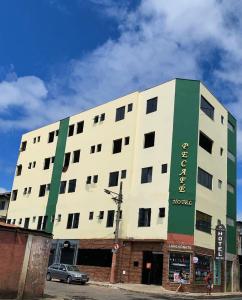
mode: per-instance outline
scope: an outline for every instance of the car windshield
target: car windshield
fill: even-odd
[[[78,271],[79,273],[79,270],[77,266],[73,265],[68,265],[70,266],[66,266],[67,270],[70,271]]]

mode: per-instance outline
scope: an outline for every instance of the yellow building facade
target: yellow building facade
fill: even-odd
[[[200,81],[176,79],[140,92],[135,92],[68,118],[24,134],[21,143],[8,214],[8,222],[32,229],[38,229],[53,233],[54,239],[49,262],[75,263],[89,273],[94,280],[109,280],[115,229],[116,205],[112,198],[103,192],[105,188],[119,194],[120,181],[123,184],[119,234],[118,264],[116,274],[116,281],[159,284],[170,289],[176,289],[178,282],[178,275],[181,270],[185,273],[187,290],[203,290],[204,278],[209,270],[214,272],[215,290],[224,290],[224,262],[215,258],[215,227],[222,222],[226,228],[227,244],[226,264],[227,272],[233,274],[233,263],[236,253],[235,235],[236,207],[236,120]],[[232,282],[227,279],[227,289],[233,289]]]

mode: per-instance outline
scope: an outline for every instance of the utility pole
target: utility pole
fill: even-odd
[[[119,226],[120,220],[121,204],[123,200],[122,189],[122,182],[120,182],[119,191],[119,193],[113,192],[109,190],[105,189],[104,188],[104,192],[108,194],[115,195],[113,198],[112,196],[112,198],[117,206],[117,208],[115,218],[115,234],[114,245],[112,251],[112,262],[110,276],[110,283],[115,283],[115,274],[117,263],[117,253],[119,249]]]

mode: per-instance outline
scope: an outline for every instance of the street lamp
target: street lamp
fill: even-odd
[[[119,191],[119,193],[117,193],[107,189],[104,189],[104,192],[114,197],[112,197],[112,198],[117,206],[117,209],[115,219],[115,242],[114,246],[112,250],[113,255],[112,256],[112,261],[110,277],[110,283],[115,283],[115,273],[117,262],[117,253],[119,246],[118,241],[119,243],[119,229],[120,217],[121,205],[123,197],[122,192],[122,182],[120,182]]]

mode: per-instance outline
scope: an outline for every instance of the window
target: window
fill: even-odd
[[[147,100],[146,110],[146,114],[148,114],[156,111],[157,109],[157,97]]]
[[[28,190],[28,194],[31,194],[32,188],[33,187],[29,187]]]
[[[93,178],[93,183],[97,183],[98,181],[98,175],[94,175]]]
[[[236,161],[235,155],[233,154],[229,151],[228,152],[228,159],[229,159],[234,162]]]
[[[121,120],[125,118],[125,106],[123,106],[116,109],[116,116],[115,120],[116,122]]]
[[[211,154],[212,153],[213,141],[209,138],[203,133],[200,130],[199,141],[199,145],[205,150],[209,153]]]
[[[98,144],[97,147],[97,152],[101,152],[102,146],[102,144]]]
[[[222,187],[222,181],[220,180],[218,180],[218,188],[221,189]]]
[[[224,116],[221,115],[221,124],[224,124]]]
[[[235,189],[233,185],[229,183],[227,183],[227,191],[231,193],[232,194],[236,193],[235,192]]]
[[[91,183],[91,179],[92,177],[91,176],[87,176],[86,183],[86,184],[90,184]]]
[[[55,133],[56,136],[60,135],[59,134],[59,130],[56,130]]]
[[[118,185],[118,181],[119,173],[118,171],[114,172],[111,172],[109,176],[109,187],[116,186]]]
[[[105,218],[104,217],[104,211],[100,211],[99,214],[98,218],[101,219]]]
[[[128,110],[126,111],[131,112],[133,109],[133,103],[129,103],[131,104],[128,104]]]
[[[127,171],[126,170],[122,170],[121,173],[121,179],[125,179],[126,177]]]
[[[20,176],[22,172],[22,165],[21,164],[17,166],[16,175],[16,176]]]
[[[28,169],[31,169],[32,165],[32,162],[29,162]]]
[[[6,202],[5,201],[1,201],[3,202],[0,202],[0,210],[5,210],[5,206]]]
[[[92,146],[91,147],[90,154],[91,152],[91,154],[95,152],[95,145],[94,145]]]
[[[69,138],[71,136],[73,136],[74,132],[74,124],[73,124],[69,126],[69,130],[68,134]]]
[[[33,140],[33,143],[36,143],[36,136]]]
[[[38,142],[40,142],[40,136],[38,136],[37,139]]]
[[[22,223],[22,218],[20,218],[18,224],[21,225]]]
[[[212,184],[213,176],[207,172],[200,168],[198,168],[198,183],[207,188],[211,190],[212,190]]]
[[[75,152],[74,150],[73,159],[73,163],[78,163],[80,159],[80,150],[76,150]]]
[[[152,146],[154,146],[155,138],[155,132],[149,132],[151,133],[146,133],[144,136],[144,148],[154,147]]]
[[[107,219],[106,227],[113,227],[114,220],[114,216],[115,212],[114,210],[108,210]]]
[[[42,217],[44,216],[40,216],[38,217],[37,230],[45,230],[46,228],[48,217],[49,216],[46,216]]]
[[[58,214],[57,218],[57,222],[61,222],[61,214]]]
[[[235,127],[229,120],[228,122],[228,128],[231,132],[235,132]]]
[[[150,227],[151,215],[151,208],[140,208],[139,210],[138,223],[138,227]]]
[[[220,151],[220,156],[224,155],[223,154],[223,148],[221,146]]]
[[[73,180],[69,180],[68,194],[69,193],[75,192],[76,186],[76,179],[71,179]]]
[[[159,208],[159,218],[161,218],[165,217],[165,208],[163,207],[164,208]]]
[[[113,154],[120,153],[122,149],[122,139],[115,139],[117,140],[113,140]]]
[[[77,132],[76,133],[78,134],[83,132],[84,126],[84,121],[80,121],[82,122],[78,122],[77,125]]]
[[[105,113],[102,113],[100,116],[100,122],[105,120]]]
[[[29,228],[29,224],[30,218],[25,218],[24,224],[24,228],[27,229]]]
[[[111,249],[78,249],[77,261],[76,264],[79,265],[95,266],[102,267],[111,267],[112,261],[112,254]]]
[[[32,222],[35,223],[36,220],[36,216],[35,216],[32,218]]]
[[[69,229],[78,228],[79,224],[79,220],[80,214],[78,213],[73,213],[75,214],[71,213],[73,214],[68,214],[67,227],[65,228]]]
[[[48,143],[52,143],[54,140],[55,135],[55,131],[53,131],[49,133]]]
[[[18,192],[18,190],[13,190],[12,193],[11,201],[12,199],[12,201],[16,201]]]
[[[51,158],[45,158],[44,163],[44,170],[49,169],[50,168],[50,164]]]
[[[198,255],[200,254],[196,254],[194,255],[198,258],[198,262],[195,265],[195,283],[199,283],[204,284],[205,278],[206,277],[208,272],[211,271],[212,262],[212,258],[208,256]]]
[[[199,211],[196,211],[196,229],[207,233],[211,233],[211,224],[212,218],[211,216]]]
[[[33,163],[33,167],[34,169],[36,165],[36,161],[34,161]]]
[[[129,145],[130,141],[130,137],[128,136],[129,137],[125,137],[124,142],[125,145]]]
[[[213,120],[214,120],[214,108],[202,95],[201,98],[201,110],[209,117]]]
[[[99,116],[98,115],[94,117],[94,125],[96,122],[97,124],[99,120]]]
[[[26,195],[27,193],[27,188],[28,187],[24,188],[24,190],[23,194]]]
[[[12,225],[13,223],[15,226],[16,220],[17,219],[13,219],[12,221]]]
[[[167,173],[168,167],[168,165],[166,164],[162,164],[161,167],[161,171],[162,175],[163,173]]]
[[[46,184],[42,185],[40,185],[39,193],[39,197],[41,197],[45,196],[46,188]]]
[[[142,168],[141,177],[141,181],[142,185],[143,183],[147,183],[152,182],[152,169],[154,168],[150,167],[146,167],[148,168]]]
[[[67,170],[69,166],[71,153],[65,153],[64,163],[63,168],[63,172],[65,170],[66,171]]]
[[[62,194],[64,194],[65,193],[67,181],[61,181],[60,185],[60,189],[59,193]]]
[[[21,145],[21,151],[25,151],[27,146],[27,141],[23,141]]]
[[[94,214],[93,210],[92,212],[89,212],[89,220],[93,220]]]

